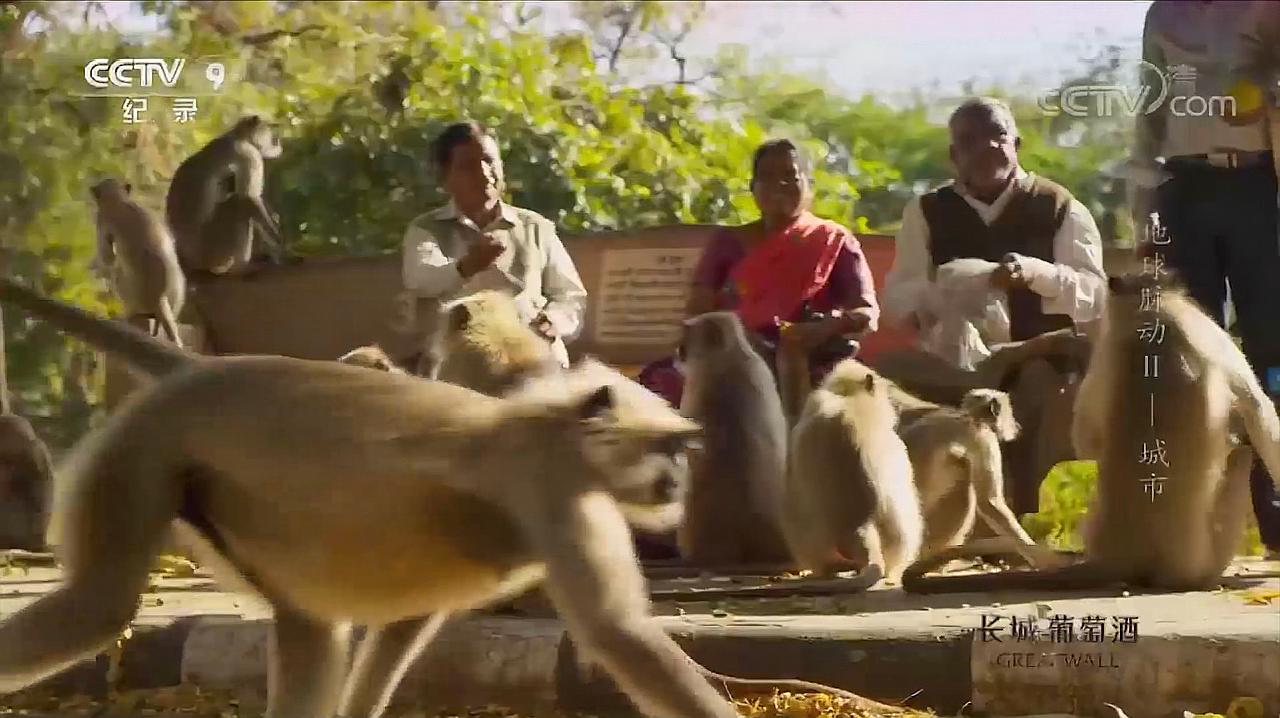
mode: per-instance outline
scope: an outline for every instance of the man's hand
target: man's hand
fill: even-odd
[[[1029,284],[1016,255],[1011,253],[1005,255],[996,269],[991,272],[990,281],[993,287],[1006,292],[1013,289],[1026,288]]]
[[[482,235],[479,241],[471,245],[467,253],[457,264],[459,272],[464,278],[468,278],[489,267],[505,250],[505,245],[492,235]]]
[[[553,341],[558,337],[558,333],[553,325],[545,313],[540,313],[535,318],[531,324],[531,328],[538,334],[549,341]]]

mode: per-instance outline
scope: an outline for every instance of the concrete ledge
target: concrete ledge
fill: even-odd
[[[697,614],[659,615],[656,619],[694,659],[715,671],[745,678],[797,678],[830,684],[881,700],[953,715],[961,710],[978,715],[1066,714],[1116,718],[1104,702],[1118,705],[1132,718],[1180,718],[1183,710],[1223,713],[1232,699],[1250,695],[1262,701],[1266,718],[1280,714],[1280,605],[1249,602],[1242,590],[1187,594],[1141,595],[956,595],[925,598],[878,590],[861,596],[817,601],[822,614],[752,615],[734,605],[734,615],[710,604]],[[197,580],[169,581],[144,597],[132,634],[115,660],[107,652],[33,688],[43,694],[105,696],[112,674],[119,689],[156,688],[184,684],[242,694],[250,705],[266,695],[270,613],[253,598],[211,591]],[[450,623],[403,680],[396,701],[427,709],[499,704],[536,714],[554,708],[614,715],[634,714],[609,677],[596,667],[582,664],[558,619],[477,615]],[[11,613],[56,585],[51,576],[34,574],[6,582],[0,613]],[[1050,624],[1069,620],[1078,634],[1085,623],[1105,625],[1105,637],[1051,641]],[[1011,620],[1036,620],[1038,635],[1010,635]],[[1280,590],[1280,579],[1248,579],[1240,589]],[[1133,628],[1132,641],[1116,640],[1115,625],[1127,619]],[[679,614],[679,607],[656,604],[658,614]],[[753,606],[777,614],[781,603]],[[983,633],[982,626],[998,624],[999,634]]]

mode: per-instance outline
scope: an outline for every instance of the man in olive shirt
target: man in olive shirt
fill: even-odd
[[[485,128],[473,122],[459,122],[446,127],[433,143],[432,153],[444,187],[452,199],[447,205],[414,218],[407,230],[403,246],[403,280],[406,290],[417,298],[445,301],[488,289],[505,291],[513,296],[523,319],[549,342],[562,364],[568,365],[567,343],[581,330],[587,293],[573,262],[557,234],[553,223],[535,212],[506,204],[501,198],[504,187],[503,165],[495,139]]]

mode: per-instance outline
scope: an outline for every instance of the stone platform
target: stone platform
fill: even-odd
[[[1265,718],[1280,716],[1280,563],[1240,560],[1219,592],[1129,595],[1105,593],[907,595],[893,588],[844,597],[724,598],[723,588],[751,580],[654,580],[655,610],[663,626],[695,659],[715,671],[743,677],[794,677],[841,687],[886,702],[945,714],[1117,716],[1105,703],[1117,705],[1131,718],[1181,718],[1182,711],[1222,713],[1233,698],[1252,695],[1263,702]],[[253,598],[219,591],[207,577],[197,574],[185,577],[157,576],[143,600],[131,634],[116,652],[108,652],[44,683],[38,690],[104,696],[110,675],[121,690],[186,685],[243,692],[249,702],[265,694],[270,608]],[[534,595],[511,610],[514,615],[476,614],[449,625],[403,682],[397,701],[431,707],[500,704],[531,711],[559,708],[612,711],[626,706],[607,678],[578,664],[563,627]],[[0,579],[0,615],[6,615],[55,588],[61,579],[57,568],[7,569]]]

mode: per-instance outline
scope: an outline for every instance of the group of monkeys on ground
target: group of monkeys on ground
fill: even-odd
[[[1255,452],[1280,479],[1280,417],[1232,339],[1180,291],[1155,274],[1112,278],[1107,307],[1077,399],[1071,434],[1079,457],[1098,461],[1098,494],[1088,514],[1082,561],[1034,545],[1003,502],[998,445],[1015,432],[1006,396],[986,389],[970,392],[956,408],[915,399],[857,359],[845,359],[811,390],[806,359],[781,346],[773,372],[756,352],[735,315],[719,311],[687,320],[677,358],[687,380],[680,408],[591,357],[562,368],[504,293],[486,292],[443,304],[428,354],[426,378],[404,372],[374,347],[362,347],[333,362],[274,356],[202,356],[124,322],[110,321],[0,278],[0,302],[15,305],[128,364],[147,383],[79,442],[57,468],[48,534],[65,568],[65,584],[0,622],[0,693],[19,690],[95,654],[133,619],[152,561],[174,533],[225,585],[261,595],[274,609],[268,717],[381,716],[407,669],[449,619],[542,586],[582,656],[604,668],[645,715],[728,718],[737,714],[726,696],[772,689],[834,692],[881,710],[893,709],[828,687],[796,681],[734,679],[698,666],[653,620],[631,530],[675,532],[693,562],[794,562],[819,574],[815,581],[865,588],[885,575],[916,591],[1083,587],[1116,583],[1167,589],[1199,589],[1214,586],[1233,555],[1247,517],[1247,475]],[[1036,569],[980,575],[926,576],[940,562],[998,548],[1023,555]],[[1143,449],[1157,436],[1165,442],[1167,480],[1159,497],[1148,497]],[[963,543],[977,514],[1001,534],[984,547]],[[1166,327],[1160,344],[1144,342],[1137,329],[1155,319]],[[1061,337],[1048,334],[1012,349],[1013,354],[1042,351]],[[1143,378],[1143,359],[1158,354],[1161,375]],[[368,629],[349,664],[354,624]],[[1147,412],[1151,397],[1175,411]],[[859,570],[853,579],[829,578],[846,568]],[[1143,306],[1152,291],[1160,293],[1156,310]]]
[[[1172,590],[1199,590],[1215,587],[1240,542],[1249,510],[1248,478],[1255,451],[1280,487],[1280,423],[1274,406],[1234,341],[1168,278],[1150,273],[1111,278],[1107,308],[1075,400],[1070,436],[1078,457],[1098,462],[1097,496],[1084,521],[1084,560],[1037,545],[1023,530],[1004,500],[1001,443],[1015,439],[1018,431],[1006,393],[991,389],[970,389],[955,407],[919,399],[857,360],[843,360],[811,391],[806,356],[781,341],[775,361],[777,381],[732,313],[711,313],[688,320],[677,360],[687,378],[681,411],[702,425],[705,451],[694,457],[686,517],[678,532],[681,553],[695,563],[794,563],[823,577],[856,568],[855,578],[821,582],[824,591],[862,590],[884,577],[915,593],[1041,588],[1064,589],[1127,585]],[[1038,570],[951,576],[926,576],[950,560],[1002,553],[1018,556]],[[1089,340],[1068,328],[1003,348],[997,370]],[[967,542],[977,514],[995,534],[995,538]],[[1158,344],[1142,339],[1142,329],[1157,323],[1167,330]],[[1145,379],[1144,367],[1152,354],[1164,372]],[[1146,481],[1157,469],[1165,479],[1156,494]],[[1147,461],[1158,441],[1164,453],[1159,467]]]

